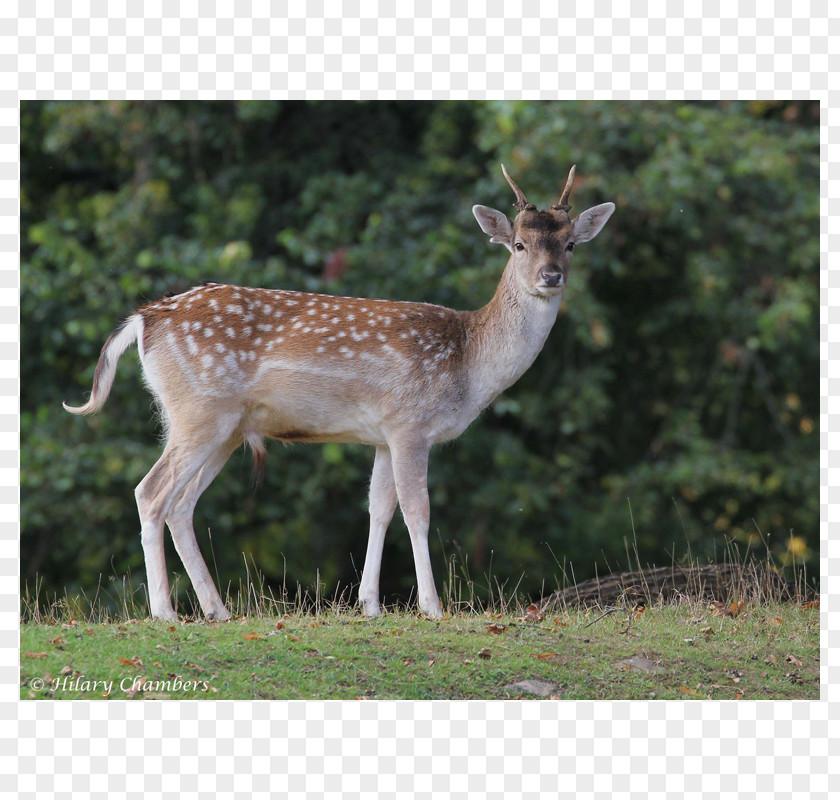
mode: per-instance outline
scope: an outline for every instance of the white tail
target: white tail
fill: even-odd
[[[143,325],[143,319],[141,315],[134,315],[126,320],[112,333],[103,346],[94,376],[93,389],[90,398],[86,404],[80,407],[72,407],[63,402],[64,409],[73,414],[84,415],[93,413],[101,409],[108,397],[115,377],[118,360],[129,346],[136,341],[142,341]]]
[[[197,546],[191,518],[198,499],[237,447],[247,441],[260,468],[265,458],[264,437],[301,442],[362,442],[376,447],[370,490],[370,534],[358,598],[367,616],[379,615],[379,574],[384,535],[399,501],[408,528],[415,562],[420,610],[431,616],[442,615],[428,553],[429,504],[426,473],[431,446],[457,437],[500,392],[518,380],[540,352],[557,316],[575,245],[595,238],[615,208],[611,202],[591,208],[572,221],[566,211],[575,173],[573,167],[561,198],[549,211],[537,211],[504,171],[517,197],[515,221],[489,207],[472,208],[482,230],[512,253],[492,301],[479,310],[464,312],[422,303],[363,299],[211,284],[142,307],[111,335],[100,356],[90,400],[81,408],[64,407],[73,414],[98,411],[111,389],[118,357],[137,339],[145,378],[162,412],[168,438],[162,456],[136,489],[152,617],[175,620],[165,565],[163,531],[166,522],[208,620],[230,618]]]

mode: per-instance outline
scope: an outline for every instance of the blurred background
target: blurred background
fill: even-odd
[[[743,557],[768,554],[787,571],[801,564],[818,574],[818,435],[819,105],[803,101],[712,102],[38,102],[21,103],[21,582],[44,593],[85,592],[125,575],[141,592],[144,572],[133,490],[160,454],[160,432],[134,349],[123,357],[108,405],[95,417],[74,419],[60,404],[84,402],[101,346],[118,322],[145,301],[207,281],[430,302],[467,310],[489,302],[508,256],[479,230],[470,210],[476,202],[514,214],[500,162],[540,208],[554,202],[572,163],[578,167],[572,214],[609,200],[618,207],[599,238],[578,250],[558,323],[532,369],[457,440],[432,452],[430,545],[439,589],[448,571],[534,599],[566,582],[628,567],[628,553],[635,549],[643,566],[719,558],[733,544]],[[238,451],[198,504],[195,527],[200,544],[223,590],[257,567],[269,586],[319,587],[326,595],[360,580],[367,535],[367,486],[374,450],[352,445],[284,446],[271,442],[265,483],[253,490],[249,453]],[[398,513],[386,540],[382,589],[389,601],[410,598],[415,577],[407,534]],[[169,572],[184,573],[168,543]]]

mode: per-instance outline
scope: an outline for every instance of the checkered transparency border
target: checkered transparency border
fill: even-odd
[[[655,797],[778,793],[783,796],[827,797],[829,745],[838,730],[840,672],[830,646],[837,642],[838,513],[829,505],[840,442],[840,406],[827,395],[840,381],[840,369],[827,360],[840,345],[840,280],[828,277],[829,260],[840,248],[838,213],[838,91],[829,91],[828,74],[840,72],[840,26],[828,16],[828,1],[703,1],[684,18],[666,15],[666,0],[575,2],[576,19],[567,17],[567,2],[416,2],[271,2],[219,0],[205,3],[7,0],[0,8],[0,254],[0,677],[0,734],[5,739],[0,761],[23,799],[75,792],[96,798],[117,793],[193,798],[207,792],[265,797],[282,793],[316,798],[411,791],[419,797],[481,793],[489,798],[558,795]],[[17,702],[18,544],[17,470],[18,104],[19,98],[295,97],[628,98],[813,97],[823,101],[821,189],[822,303],[821,435],[822,701],[809,703],[321,702]]]

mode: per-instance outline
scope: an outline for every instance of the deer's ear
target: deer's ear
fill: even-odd
[[[491,243],[499,243],[504,245],[509,251],[513,252],[512,240],[513,228],[510,221],[506,215],[494,209],[481,205],[474,205],[472,211],[483,232],[489,235]]]
[[[609,202],[588,209],[580,214],[573,222],[574,239],[576,243],[586,242],[594,239],[601,230],[615,209],[615,205]]]

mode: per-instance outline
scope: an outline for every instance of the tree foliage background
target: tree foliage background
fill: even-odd
[[[818,105],[806,102],[705,103],[539,102],[25,102],[21,108],[21,454],[22,580],[56,592],[83,590],[90,595],[108,575],[144,576],[133,489],[158,457],[159,431],[134,350],[122,359],[110,400],[100,415],[76,419],[62,411],[61,400],[79,404],[89,391],[99,350],[112,329],[141,302],[209,280],[477,308],[490,300],[507,258],[503,248],[490,246],[469,212],[475,202],[510,211],[513,197],[498,168],[503,161],[531,200],[543,208],[554,200],[572,162],[579,166],[572,213],[611,199],[618,209],[599,238],[579,250],[557,326],[534,366],[456,442],[434,451],[431,466],[432,546],[439,586],[449,557],[481,583],[488,576],[533,597],[554,587],[570,564],[578,580],[626,563],[627,542],[636,544],[642,563],[661,564],[686,557],[711,558],[733,540],[746,552],[769,545],[779,563],[818,564]],[[244,576],[243,556],[273,583],[334,586],[358,581],[367,537],[366,491],[373,450],[359,446],[272,445],[265,484],[253,491],[248,454],[238,452],[198,504],[195,531],[222,588]],[[386,543],[383,593],[407,599],[415,582],[408,537],[397,515]],[[170,548],[169,571],[184,571]]]

